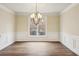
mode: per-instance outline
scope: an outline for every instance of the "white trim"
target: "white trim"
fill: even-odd
[[[46,33],[46,36],[44,37],[47,37],[47,33],[48,35],[47,30],[47,23],[48,25],[47,20],[47,16],[45,16],[45,19],[46,23],[45,21],[46,27],[46,31],[45,29]]]
[[[0,4],[0,9],[1,9],[12,14],[14,14],[16,13],[3,5]]]
[[[50,13],[40,13],[47,16],[53,15],[54,16],[59,16],[60,15],[59,12],[52,12]],[[16,12],[16,15],[27,15],[27,16],[33,13],[23,12]]]
[[[29,27],[30,29],[30,23],[29,25],[30,21],[30,16],[29,18],[30,14],[28,17],[28,27],[27,34],[29,38],[30,36],[29,31],[30,33]]]
[[[74,3],[70,5],[61,12],[60,11],[60,15],[61,15],[66,12],[70,9],[78,5],[78,3]]]
[[[30,15],[30,13],[24,12],[16,12],[15,16],[16,15],[24,15],[22,16],[28,15],[26,16]]]

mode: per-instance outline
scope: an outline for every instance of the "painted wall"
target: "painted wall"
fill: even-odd
[[[66,46],[77,54],[79,55],[79,4],[72,4],[69,8],[65,9],[67,10],[61,14],[61,18],[60,22],[61,28],[61,42]]]
[[[23,15],[24,16],[20,15],[18,16],[16,16],[16,32],[27,32],[28,30],[28,17]]]
[[[14,26],[15,22],[15,19],[14,12],[10,10],[4,6],[0,5],[0,50],[1,50],[6,47],[13,43],[15,40],[15,35],[14,37],[15,28],[14,30],[15,24]]]
[[[60,20],[59,22],[59,16],[57,15],[48,15],[47,18],[47,37],[43,37],[41,38],[39,37],[39,40],[37,40],[38,38],[34,38],[34,39],[30,37],[28,37],[28,16],[22,15],[17,15],[16,18],[16,38],[17,40],[16,41],[59,41],[58,36],[59,38],[59,24]]]
[[[55,15],[56,16],[50,15],[48,16],[47,17],[47,32],[59,32],[59,27],[60,27],[59,23],[60,21],[60,17]]]

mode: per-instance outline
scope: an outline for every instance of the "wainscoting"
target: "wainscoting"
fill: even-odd
[[[16,41],[59,41],[59,32],[48,32],[46,36],[44,37],[29,37],[27,32],[17,32],[16,35]]]
[[[0,33],[1,34],[0,39],[0,50],[1,50],[15,42],[14,38],[15,40],[14,35],[14,34],[15,33],[11,32],[6,33],[8,32],[4,33]]]
[[[74,35],[66,33],[61,32],[63,33],[61,33],[61,38],[60,39],[62,40],[60,40],[62,44],[63,44],[68,48],[78,55],[79,55],[79,36]]]

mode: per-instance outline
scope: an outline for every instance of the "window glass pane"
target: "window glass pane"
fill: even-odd
[[[35,30],[38,28],[32,27],[34,28],[30,28],[30,35],[37,35],[37,31]]]
[[[31,19],[30,21],[30,35],[37,35],[37,25],[36,27]]]
[[[41,35],[45,35],[45,22],[44,19],[42,23],[41,21],[38,27],[38,34]]]

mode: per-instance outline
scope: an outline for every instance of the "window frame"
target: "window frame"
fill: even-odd
[[[31,20],[29,16],[28,19],[28,37],[47,37],[47,17],[44,15],[43,14],[45,21],[45,32],[46,30],[45,35],[38,35],[38,32],[37,35],[30,35],[30,20]],[[37,25],[37,27],[38,27],[38,26]]]

